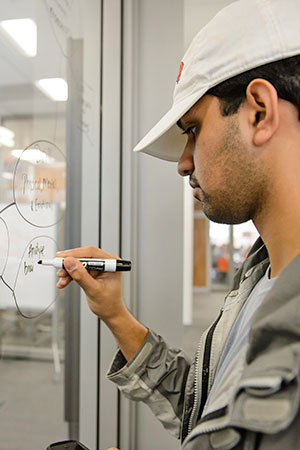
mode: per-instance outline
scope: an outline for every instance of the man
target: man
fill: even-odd
[[[121,274],[117,273],[92,276],[72,257],[114,257],[101,250],[93,248],[64,251],[66,271],[60,271],[58,287],[63,288],[74,278],[85,291],[91,310],[105,322],[114,335],[120,350],[111,367],[108,375],[129,398],[146,402],[165,428],[182,440],[182,448],[186,450],[219,449],[277,450],[300,448],[300,290],[300,119],[300,0],[241,0],[224,9],[197,35],[181,62],[172,108],[135,148],[164,159],[177,160],[179,175],[190,177],[190,183],[208,218],[219,223],[237,224],[252,219],[261,237],[254,245],[245,262],[235,277],[232,288],[216,321],[202,336],[196,356],[192,365],[180,350],[168,348],[162,338],[144,327],[127,311],[122,300]],[[186,140],[185,144],[175,130],[181,130]]]

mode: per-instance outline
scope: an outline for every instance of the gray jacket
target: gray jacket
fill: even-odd
[[[169,348],[161,337],[150,331],[142,347],[132,360],[127,363],[119,351],[108,372],[108,378],[117,383],[120,390],[130,399],[146,402],[167,430],[182,440],[182,450],[231,450],[277,450],[300,449],[300,417],[298,413],[300,399],[300,254],[283,270],[256,313],[253,320],[247,348],[242,350],[231,363],[222,382],[217,388],[207,406],[206,400],[212,386],[218,362],[228,335],[237,316],[252,289],[265,272],[269,262],[267,251],[260,238],[254,245],[248,257],[235,277],[232,289],[226,297],[218,318],[202,336],[192,364],[182,350]]]

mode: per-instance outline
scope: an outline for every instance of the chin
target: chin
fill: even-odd
[[[252,218],[248,214],[244,214],[240,211],[236,212],[237,211],[232,211],[228,208],[213,208],[205,202],[202,202],[203,206],[203,211],[206,217],[210,220],[216,223],[231,225],[235,225],[240,224],[246,222]]]

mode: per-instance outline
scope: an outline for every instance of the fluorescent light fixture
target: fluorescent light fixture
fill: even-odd
[[[40,159],[43,160],[45,159],[45,154],[47,157],[47,163],[49,164],[53,164],[55,163],[55,159],[49,156],[44,152],[38,149],[28,149],[24,151],[24,150],[20,149],[15,149],[11,152],[14,157],[19,158],[22,156],[22,160],[22,161],[26,161],[31,163],[38,164]],[[22,155],[23,152],[25,153],[23,155]]]
[[[2,178],[6,179],[7,180],[12,180],[13,178],[13,174],[9,172],[3,172],[2,174]]]
[[[28,18],[22,19],[17,19],[1,21],[0,24],[1,26],[6,32],[23,51],[27,57],[35,57],[37,53],[37,25],[32,19]]]
[[[67,101],[68,97],[68,85],[66,81],[62,78],[49,78],[45,79],[41,79],[35,82],[36,86],[45,94],[50,98],[55,101]]]
[[[10,148],[14,146],[15,145],[14,136],[15,138],[15,133],[11,130],[5,127],[1,126],[0,127],[0,146],[5,146]]]

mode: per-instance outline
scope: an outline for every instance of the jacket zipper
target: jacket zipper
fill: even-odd
[[[200,350],[202,346],[202,337],[199,342],[198,346],[195,359],[195,364],[194,385],[194,391],[193,406],[191,414],[189,419],[188,426],[188,433],[186,434],[190,434],[192,427],[193,418],[197,408],[199,392],[198,391],[198,382],[197,382],[199,370]]]
[[[203,360],[202,377],[201,401],[198,415],[201,415],[205,405],[207,398],[208,392],[209,370],[210,363],[211,345],[214,332],[217,325],[222,315],[223,311],[221,310],[219,315],[209,330],[207,334],[205,343]],[[198,382],[199,378],[199,371],[200,355],[202,344],[202,338],[199,343],[196,355],[195,363],[194,386],[194,391],[195,393],[193,402],[193,406],[191,414],[188,425],[188,434],[191,432],[195,414],[198,408],[199,396]]]

